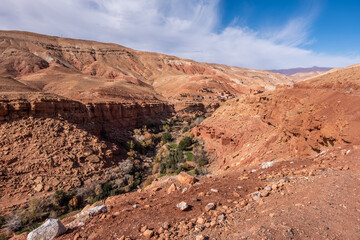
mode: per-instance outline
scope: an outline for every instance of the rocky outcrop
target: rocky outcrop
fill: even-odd
[[[26,117],[43,117],[64,119],[70,122],[81,124],[93,122],[99,123],[104,122],[115,127],[134,127],[145,123],[149,124],[157,122],[166,117],[173,112],[173,107],[165,103],[147,103],[139,104],[137,103],[131,104],[112,102],[107,102],[83,103],[61,98],[38,98],[30,100],[29,99],[18,99],[0,99],[0,121],[7,121],[14,120]]]

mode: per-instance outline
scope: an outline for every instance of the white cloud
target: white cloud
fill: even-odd
[[[37,0],[2,0],[0,12],[0,29],[7,30],[23,30],[66,37],[96,40],[107,42],[114,42],[134,49],[159,52],[206,62],[213,62],[244,67],[263,69],[283,68],[307,66],[334,66],[341,67],[360,62],[360,57],[334,56],[312,52],[301,48],[308,40],[308,30],[312,20],[311,16],[295,18],[291,20],[280,29],[275,29],[270,32],[255,32],[245,26],[243,27],[228,26],[220,32],[216,31],[220,18],[218,10],[220,0],[78,0],[65,0],[59,1]]]

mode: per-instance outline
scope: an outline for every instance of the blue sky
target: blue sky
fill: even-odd
[[[221,11],[222,15],[220,28],[233,24],[241,26],[246,26],[256,31],[266,31],[266,29],[280,28],[291,19],[298,18],[304,18],[308,20],[306,28],[307,34],[306,41],[300,44],[303,48],[330,54],[340,54],[359,55],[360,51],[360,1],[356,0],[282,0],[271,1],[267,0],[262,1],[236,0],[227,0],[221,2]]]
[[[259,69],[271,69],[320,66],[343,67],[360,62],[360,29],[357,25],[360,21],[360,1],[350,0],[197,0],[64,0],[60,1],[38,0],[1,0],[0,30],[22,30],[58,36],[116,43],[139,50],[159,52],[199,61],[219,63],[235,66]]]

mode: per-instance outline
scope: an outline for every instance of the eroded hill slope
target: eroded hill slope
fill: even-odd
[[[325,74],[311,80],[296,84],[293,88],[281,89],[271,92],[248,96],[228,102],[216,111],[213,116],[205,120],[194,132],[205,140],[209,152],[213,152],[217,163],[216,167],[226,168],[230,166],[237,166],[255,162],[280,161],[292,158],[303,158],[315,155],[334,148],[360,144],[360,108],[359,81],[357,76],[360,72],[360,67],[351,67]]]

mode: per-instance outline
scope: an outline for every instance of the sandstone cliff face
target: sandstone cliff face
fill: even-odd
[[[329,149],[360,144],[360,118],[359,91],[346,91],[342,89],[332,89],[328,88],[310,89],[298,84],[295,88],[279,89],[273,92],[249,96],[228,102],[214,113],[212,117],[208,118],[198,127],[193,130],[195,135],[204,139],[208,150],[216,158],[213,169],[240,166],[245,164],[269,161],[280,161],[288,159],[294,159],[311,157]]]
[[[99,124],[108,124],[114,127],[119,127],[126,128],[138,126],[144,123],[150,124],[158,122],[170,115],[173,111],[173,106],[163,103],[146,103],[140,104],[136,103],[132,104],[117,103],[112,102],[102,103],[83,103],[61,98],[56,99],[40,97],[31,100],[25,99],[4,99],[0,100],[0,121],[9,121],[32,116],[33,117],[60,118],[76,124],[94,123]]]

